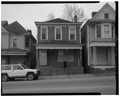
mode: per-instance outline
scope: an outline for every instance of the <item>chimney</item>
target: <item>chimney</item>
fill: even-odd
[[[77,15],[75,15],[74,18],[74,22],[77,22]]]
[[[92,17],[94,17],[95,16],[97,12],[92,12]]]

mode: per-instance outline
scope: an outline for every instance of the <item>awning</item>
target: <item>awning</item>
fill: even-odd
[[[17,48],[10,48],[8,49],[2,49],[1,51],[1,55],[25,55],[29,52],[28,51],[19,49]]]
[[[36,49],[82,49],[82,44],[38,44],[37,46],[36,44]]]

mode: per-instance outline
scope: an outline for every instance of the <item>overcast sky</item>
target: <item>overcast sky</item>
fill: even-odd
[[[37,32],[37,30],[34,22],[37,21],[46,21],[48,18],[48,14],[50,14],[52,12],[55,16],[55,18],[61,18],[63,14],[63,8],[64,4],[55,4],[49,3],[51,4],[2,4],[1,7],[1,19],[3,20],[7,20],[9,24],[15,21],[18,21],[25,29],[29,29],[33,31],[32,32],[35,38],[36,38]],[[89,19],[91,18],[91,14],[93,11],[97,11],[107,2],[101,2],[99,3],[78,3],[79,7],[83,9],[86,17]],[[115,3],[113,2],[108,2],[114,9],[115,7]]]

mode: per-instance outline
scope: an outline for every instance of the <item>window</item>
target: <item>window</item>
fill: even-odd
[[[55,28],[55,40],[62,40],[62,29],[60,27],[56,27],[58,28]]]
[[[113,29],[112,24],[108,23],[101,23],[103,24],[96,25],[95,29],[96,31],[95,35],[96,33],[95,37],[96,35],[96,38],[113,38],[113,33],[112,35],[113,31],[112,32]]]
[[[26,36],[25,39],[25,47],[29,47],[29,36]]]
[[[17,45],[17,39],[13,39],[13,47],[16,47]]]
[[[15,65],[14,67],[13,65],[13,70],[22,70],[22,69],[19,65]]]
[[[104,16],[105,19],[108,19],[109,17],[109,13],[105,13]]]
[[[109,36],[109,31],[110,33],[109,29],[109,25],[104,25],[104,38],[110,37]]]
[[[112,34],[112,38],[114,38],[114,30],[113,25],[111,29],[112,33],[111,31]]]
[[[97,35],[96,34],[97,38],[101,38],[101,25],[97,25],[96,28],[96,33]]]
[[[47,40],[48,38],[48,36],[47,27],[42,27],[41,30],[41,39],[43,40]]]
[[[2,66],[2,70],[11,70],[11,66],[3,66],[2,64],[1,68]]]
[[[76,29],[74,27],[70,27],[69,32],[69,40],[76,40]]]

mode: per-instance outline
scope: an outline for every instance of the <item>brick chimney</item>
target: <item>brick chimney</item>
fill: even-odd
[[[75,15],[74,18],[74,22],[77,22],[77,15]]]
[[[94,17],[95,16],[97,12],[92,12],[92,17]]]

